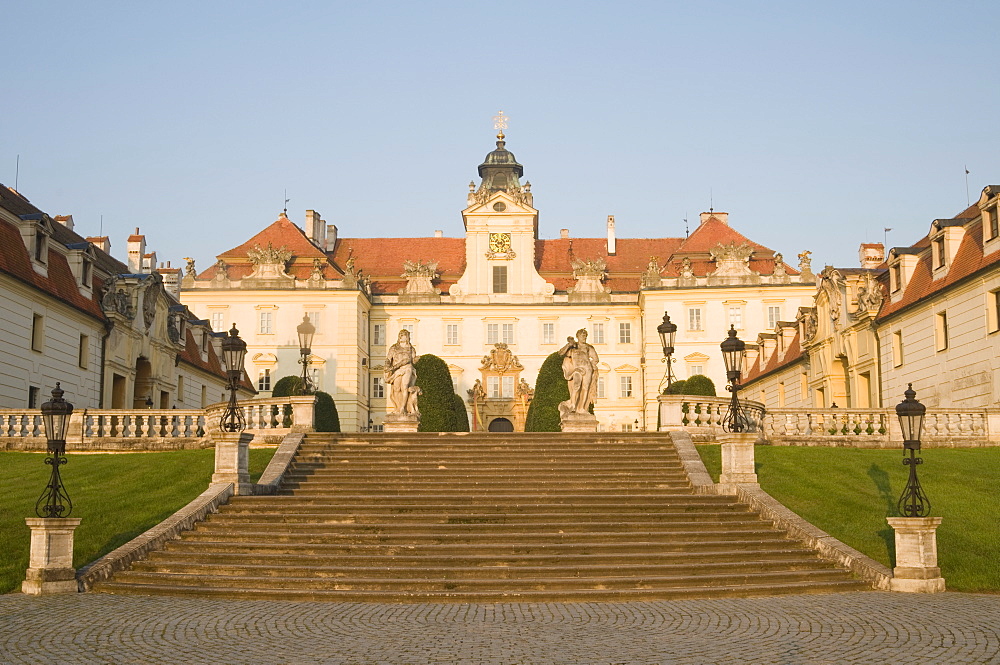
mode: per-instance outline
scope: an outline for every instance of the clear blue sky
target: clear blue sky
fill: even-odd
[[[998,139],[1000,14],[995,2],[464,2],[334,2],[8,3],[3,14],[4,103],[0,112],[0,181],[14,185],[16,155],[20,155],[19,190],[51,215],[72,213],[83,235],[97,235],[100,217],[120,259],[127,234],[138,225],[161,260],[195,256],[201,268],[275,219],[287,187],[290,217],[301,226],[306,208],[317,210],[345,236],[459,235],[467,185],[493,142],[492,116],[500,109],[509,115],[508,143],[531,180],[543,238],[566,226],[574,237],[602,235],[607,214],[616,214],[619,237],[679,236],[713,200],[740,232],[791,257],[808,247],[815,265],[856,266],[858,243],[882,240],[882,228],[890,226],[889,245],[908,245],[925,233],[932,219],[956,214],[966,206],[965,165],[973,202],[984,185],[1000,183]]]

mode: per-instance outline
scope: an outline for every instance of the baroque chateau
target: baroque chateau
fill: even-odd
[[[317,328],[309,364],[315,383],[335,398],[344,431],[380,430],[387,407],[383,373],[385,353],[403,328],[409,330],[418,354],[437,354],[446,362],[458,393],[466,399],[473,430],[520,431],[542,361],[583,328],[600,356],[595,414],[602,430],[626,431],[656,429],[658,394],[662,391],[666,366],[657,328],[666,312],[678,326],[674,367],[676,378],[705,373],[721,391],[726,376],[718,346],[732,324],[746,340],[775,327],[778,321],[794,319],[800,307],[811,305],[815,287],[807,251],[793,268],[782,255],[747,238],[729,224],[727,212],[702,212],[699,225],[685,238],[618,238],[614,217],[608,216],[606,237],[576,238],[565,228],[554,238],[544,238],[529,182],[502,135],[478,167],[479,183],[471,182],[463,215],[465,237],[444,237],[440,231],[425,237],[397,238],[362,237],[324,221],[318,212],[309,210],[301,227],[284,215],[239,246],[218,254],[216,264],[199,272],[190,262],[180,283],[182,302],[217,331],[235,323],[248,345],[247,372],[265,396],[279,377],[301,373],[296,328],[306,316]]]

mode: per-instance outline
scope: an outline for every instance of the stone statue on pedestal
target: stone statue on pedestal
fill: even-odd
[[[384,372],[385,382],[388,388],[387,401],[388,411],[384,421],[385,432],[417,431],[419,423],[418,397],[421,391],[416,385],[417,374],[414,364],[418,358],[411,343],[409,330],[403,329],[399,331],[398,341],[387,350]]]
[[[558,405],[561,418],[562,431],[596,431],[597,418],[588,411],[596,398],[599,357],[594,347],[587,343],[588,331],[581,328],[577,333],[577,338],[567,337],[567,343],[559,352],[563,358],[562,365],[563,372],[568,384],[570,398]]]

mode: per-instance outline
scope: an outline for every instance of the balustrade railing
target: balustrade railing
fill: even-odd
[[[841,441],[845,445],[862,445],[877,446],[900,443],[902,439],[894,409],[847,409],[843,408],[811,409],[780,408],[768,410],[764,418],[763,429],[764,440],[778,444],[803,444]],[[990,409],[966,409],[936,408],[927,410],[921,441],[931,445],[981,445],[1000,438],[1000,412]]]
[[[188,445],[207,440],[212,432],[219,431],[220,417],[226,403],[217,403],[201,409],[79,409],[71,415],[67,437],[68,447],[80,446],[85,449],[97,449],[101,441],[108,443],[107,449],[123,449],[123,444],[156,441],[189,441]],[[280,398],[261,398],[241,401],[240,405],[244,410],[248,431],[279,434],[295,431],[312,431],[315,399],[312,395]],[[45,449],[45,435],[40,409],[0,409],[0,438],[9,442],[0,446],[34,449]]]
[[[679,395],[661,395],[659,399],[660,409],[660,425],[664,430],[678,427],[709,432],[723,432],[722,424],[732,398],[724,397],[710,397]],[[764,405],[758,402],[741,400],[745,415],[749,421],[750,431],[761,431],[764,414]]]

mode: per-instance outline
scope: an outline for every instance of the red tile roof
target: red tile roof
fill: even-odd
[[[742,380],[745,386],[752,381],[760,378],[765,375],[792,364],[800,360],[804,357],[803,350],[801,346],[799,333],[798,330],[790,342],[784,353],[779,353],[777,349],[772,353],[765,366],[761,367],[762,354],[758,356],[757,360],[747,373],[746,377]]]

